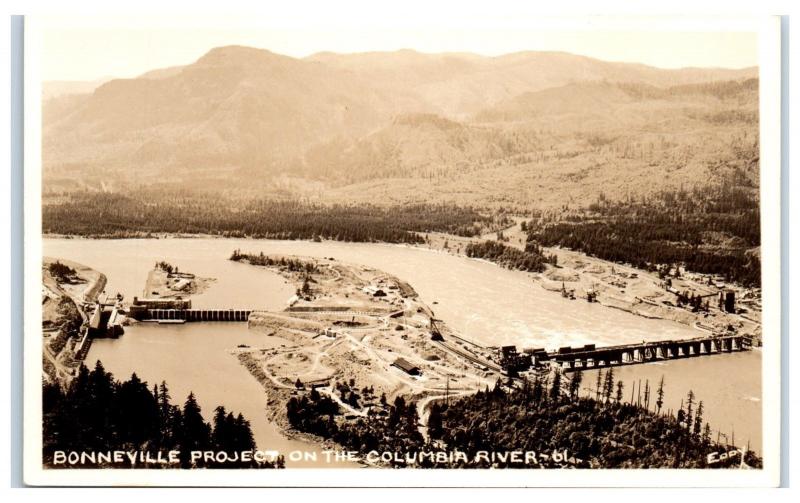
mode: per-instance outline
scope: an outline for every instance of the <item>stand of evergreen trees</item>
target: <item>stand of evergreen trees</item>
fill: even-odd
[[[281,200],[235,199],[216,194],[212,195],[188,194],[182,196],[145,192],[131,195],[79,192],[43,206],[43,233],[101,237],[142,237],[154,233],[210,234],[219,236],[282,239],[327,239],[358,242],[420,243],[424,240],[416,233],[436,231],[466,236],[476,236],[496,221],[491,217],[485,216],[473,209],[449,205],[422,204],[387,207],[371,205],[324,205]]]
[[[527,451],[546,454],[567,452],[565,459],[545,459],[532,467],[617,468],[709,468],[707,454],[727,452],[730,447],[713,441],[709,424],[703,422],[703,405],[690,393],[681,409],[675,415],[662,413],[664,390],[663,381],[656,390],[645,389],[646,407],[640,398],[626,403],[623,398],[624,383],[614,380],[613,371],[598,375],[595,396],[581,396],[582,373],[576,372],[569,381],[559,372],[554,372],[551,378],[539,377],[507,385],[498,380],[495,386],[445,404],[440,401],[431,403],[427,425],[428,440],[420,434],[416,405],[398,397],[391,406],[382,400],[382,406],[370,408],[366,417],[343,421],[337,403],[314,390],[302,397],[292,397],[287,404],[287,416],[293,428],[333,440],[345,448],[365,455],[371,451],[400,453],[429,451],[464,452],[467,460],[438,462],[426,458],[416,467],[431,468],[531,468],[530,464],[515,463],[511,461],[487,461],[475,455],[480,451],[497,453]],[[762,460],[751,451],[745,454],[745,463],[754,468],[762,467]],[[652,394],[655,406],[652,411],[649,403]],[[402,462],[392,462],[392,466],[407,466]],[[730,463],[715,466],[727,467]]]
[[[211,425],[205,421],[194,395],[190,393],[182,407],[172,404],[168,388],[165,382],[151,388],[134,374],[126,381],[117,381],[98,361],[92,371],[82,364],[77,375],[65,389],[58,383],[45,383],[43,389],[43,457],[45,466],[53,467],[55,451],[95,452],[122,451],[151,452],[180,451],[180,464],[143,463],[131,466],[127,460],[121,465],[101,466],[119,468],[268,468],[283,467],[283,458],[271,462],[207,462],[202,460],[191,462],[190,451],[224,451],[231,457],[244,451],[253,451],[256,446],[249,423],[241,414],[235,415],[219,405],[215,410]],[[84,468],[97,468],[93,465],[75,465]]]
[[[535,242],[529,241],[524,251],[504,244],[498,241],[487,240],[479,243],[470,243],[465,247],[465,252],[468,257],[485,259],[494,262],[507,268],[531,272],[541,272],[545,270],[545,263],[556,264],[557,260],[555,255],[546,255]]]
[[[76,275],[76,271],[75,269],[63,264],[58,261],[54,261],[56,262],[51,262],[48,266],[48,270],[51,275],[57,282],[62,283],[66,283],[70,282],[74,280]]]
[[[431,414],[437,427],[430,432],[432,437],[440,439],[451,449],[459,449],[471,454],[479,451],[532,450],[546,452],[567,450],[569,456],[581,461],[575,466],[598,468],[707,468],[707,455],[712,452],[725,452],[729,447],[713,442],[708,424],[702,420],[702,402],[696,403],[692,393],[687,397],[686,408],[681,408],[675,416],[661,413],[660,406],[664,397],[663,381],[657,393],[658,411],[649,410],[641,402],[628,403],[623,400],[623,382],[615,382],[611,371],[602,376],[599,372],[595,397],[580,395],[582,373],[575,373],[565,386],[558,371],[551,380],[536,378],[531,381],[524,380],[521,387],[512,391],[498,383],[495,387],[455,401],[448,406],[440,405]],[[753,467],[760,467],[762,462],[754,453],[748,451],[744,460]]]
[[[544,221],[541,225],[528,225],[528,240],[547,246],[559,246],[576,250],[610,261],[626,262],[643,269],[652,269],[660,264],[681,264],[688,270],[700,273],[719,275],[747,286],[759,286],[761,271],[759,255],[749,253],[750,249],[760,246],[760,219],[759,202],[752,188],[723,184],[718,187],[709,187],[692,191],[664,192],[644,201],[626,201],[613,203],[603,200],[591,205],[581,215],[574,215],[565,220]]]
[[[317,265],[313,262],[295,258],[279,257],[274,257],[266,255],[262,252],[258,254],[242,252],[236,248],[232,253],[229,259],[236,262],[243,261],[256,266],[279,267],[292,272],[298,272],[313,273],[317,271]]]
[[[300,398],[292,397],[287,404],[287,417],[291,426],[298,430],[332,440],[347,449],[365,454],[371,451],[400,453],[420,451],[426,446],[419,429],[419,419],[415,403],[407,403],[403,397],[397,397],[392,404],[386,403],[385,396],[380,397],[381,407],[368,410],[367,418],[359,418],[354,421],[337,421],[337,417],[341,415],[338,404],[330,398],[321,395],[316,389],[312,389],[308,394]],[[393,467],[404,465],[392,462]]]

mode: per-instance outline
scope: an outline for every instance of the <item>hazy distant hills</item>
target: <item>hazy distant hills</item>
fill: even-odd
[[[362,78],[378,83],[395,84],[411,89],[431,106],[430,110],[447,115],[472,114],[486,107],[526,92],[536,91],[576,82],[605,80],[641,82],[657,86],[664,86],[720,80],[738,79],[758,76],[755,69],[734,70],[700,69],[663,70],[638,64],[612,63],[567,53],[545,52],[524,52],[495,57],[483,57],[472,54],[455,53],[432,55],[403,50],[392,53],[371,53],[349,54],[319,53],[307,59],[350,71]]]
[[[690,69],[664,70],[636,64],[611,63],[563,53],[518,53],[494,58],[468,54],[423,54],[411,51],[353,54],[320,53],[301,60],[246,47],[222,47],[212,50],[191,65],[151,71],[137,78],[110,80],[89,93],[48,99],[43,110],[43,154],[46,191],[83,187],[123,190],[131,184],[156,183],[203,189],[232,189],[263,194],[275,191],[298,193],[309,198],[370,201],[449,200],[491,204],[550,205],[603,192],[611,196],[650,191],[663,186],[704,180],[721,162],[751,169],[757,160],[757,70]]]
[[[44,144],[45,167],[86,165],[103,170],[138,169],[151,176],[158,175],[162,168],[185,170],[249,167],[257,167],[299,152],[303,146],[329,137],[340,131],[356,134],[377,126],[381,117],[391,116],[392,99],[343,71],[262,51],[237,47],[213,50],[193,64],[160,78],[117,79],[106,83],[56,117],[45,115]]]
[[[69,95],[85,94],[92,93],[98,87],[109,80],[108,78],[91,81],[46,81],[42,83],[42,100],[46,101],[53,98],[63,97]]]

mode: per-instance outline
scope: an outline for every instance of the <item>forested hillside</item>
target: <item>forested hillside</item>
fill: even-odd
[[[111,79],[90,93],[49,99],[43,109],[43,173],[45,194],[89,189],[124,193],[134,186],[232,191],[254,197],[312,198],[322,202],[396,204],[442,202],[521,210],[585,201],[602,191],[612,199],[705,183],[713,163],[739,160],[739,152],[758,142],[758,70],[693,69],[667,70],[632,64],[606,62],[564,53],[525,52],[489,58],[473,54],[423,54],[412,51],[354,54],[320,53],[301,60],[249,47],[221,47],[184,66],[154,71],[133,79]]]
[[[564,218],[554,217],[529,226],[528,241],[546,246],[559,246],[581,251],[590,255],[608,260],[629,263],[639,268],[652,270],[658,265],[682,265],[690,271],[724,276],[727,281],[735,281],[750,286],[760,286],[760,214],[758,197],[752,186],[738,185],[726,181],[721,184],[694,189],[690,191],[662,192],[648,198],[618,202],[601,200],[588,206],[585,210]]]
[[[456,401],[449,406],[433,412],[435,425],[432,435],[444,441],[449,448],[474,453],[480,450],[499,451],[518,449],[529,449],[544,453],[563,451],[575,459],[574,466],[602,468],[707,468],[707,455],[712,452],[724,452],[728,448],[714,443],[709,425],[703,422],[703,405],[690,391],[685,406],[674,415],[663,414],[658,403],[656,412],[624,401],[622,381],[614,383],[613,373],[610,369],[599,385],[599,392],[595,398],[580,397],[581,375],[577,374],[577,382],[571,380],[566,394],[559,373],[549,382],[537,379],[524,383],[521,390],[510,392],[499,386]],[[761,466],[761,460],[751,452],[745,457],[750,466]],[[652,390],[653,402],[664,393],[663,385],[658,391]]]
[[[440,231],[465,236],[472,236],[506,224],[506,217],[488,217],[471,208],[448,205],[423,204],[392,207],[369,205],[327,205],[275,200],[251,199],[231,199],[216,195],[188,194],[184,196],[150,193],[127,196],[119,194],[93,193],[77,193],[43,206],[43,232],[98,237],[139,237],[154,233],[189,233],[241,237],[287,239],[328,239],[363,242],[418,243],[424,240],[416,233],[430,231]]]
[[[594,398],[581,394],[581,372],[576,373],[567,383],[559,372],[551,379],[537,377],[531,381],[523,380],[520,387],[510,387],[499,382],[492,388],[445,404],[438,400],[432,404],[427,424],[428,441],[419,432],[417,406],[398,397],[390,405],[383,397],[380,407],[370,409],[366,418],[343,420],[337,403],[313,390],[308,395],[291,398],[287,405],[287,416],[292,427],[336,442],[363,455],[373,452],[398,453],[397,457],[385,463],[395,467],[410,466],[433,468],[547,467],[598,468],[707,468],[709,453],[728,451],[728,446],[717,444],[711,436],[711,428],[703,419],[703,404],[691,392],[682,408],[673,416],[660,409],[664,393],[663,381],[658,390],[650,390],[654,407],[640,403],[626,403],[623,399],[623,384],[615,381],[611,370],[598,380],[598,392]],[[482,459],[478,452],[507,453],[515,451],[537,452],[535,464]],[[438,461],[418,454],[425,452],[465,453],[466,459]],[[749,451],[744,459],[750,466],[761,467],[761,459]]]
[[[47,467],[74,468],[270,468],[283,467],[283,459],[260,463],[253,461],[222,462],[198,460],[191,461],[191,451],[211,451],[228,453],[229,459],[239,459],[240,452],[254,450],[256,446],[249,423],[241,414],[235,415],[221,406],[215,409],[212,422],[207,422],[193,394],[188,396],[182,407],[174,405],[165,381],[151,388],[134,374],[127,381],[117,381],[98,361],[92,371],[82,365],[76,378],[64,389],[57,383],[45,383],[43,390],[43,462]],[[116,450],[123,451],[151,452],[154,458],[160,452],[180,450],[179,464],[166,464],[139,462],[132,465],[126,456],[121,463],[99,461],[76,465],[54,464],[55,451],[105,453]]]

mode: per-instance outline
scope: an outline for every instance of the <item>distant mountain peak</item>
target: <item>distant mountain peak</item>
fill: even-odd
[[[228,45],[214,48],[210,50],[198,60],[196,64],[207,64],[228,63],[235,62],[254,63],[259,61],[278,60],[288,61],[294,58],[269,51],[270,50],[240,45]]]

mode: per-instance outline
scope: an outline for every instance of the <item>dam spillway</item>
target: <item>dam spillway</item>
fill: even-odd
[[[247,322],[253,310],[231,309],[148,309],[141,313],[141,320],[166,321],[205,322]]]

